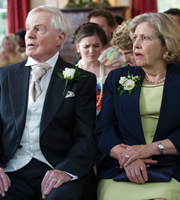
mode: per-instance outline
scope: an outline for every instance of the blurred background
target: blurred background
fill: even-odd
[[[20,29],[25,29],[24,25],[27,14],[31,9],[40,5],[48,5],[55,6],[62,10],[66,14],[70,20],[72,24],[72,31],[80,24],[86,21],[86,17],[88,12],[92,9],[96,7],[103,7],[109,10],[116,16],[120,16],[127,20],[139,14],[146,12],[163,12],[171,8],[180,8],[180,0],[62,0],[17,0],[0,0],[0,44],[2,39],[6,34],[10,33],[14,33]],[[68,39],[65,44],[61,54],[67,61],[71,62],[74,57],[75,48],[71,43],[71,33]]]

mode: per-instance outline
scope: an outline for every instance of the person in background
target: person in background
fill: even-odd
[[[67,17],[61,12],[59,8],[48,6],[39,6],[29,12],[26,21],[26,36],[25,36],[27,60],[13,65],[10,65],[0,69],[0,137],[0,199],[5,200],[29,200],[36,199],[57,200],[61,199],[66,200],[89,200],[96,199],[96,179],[93,169],[96,158],[97,150],[93,134],[95,124],[96,112],[96,75],[81,69],[75,69],[73,65],[63,60],[59,53],[70,31],[71,26]]]
[[[0,65],[1,67],[7,65],[19,62],[23,60],[23,58],[22,58],[20,53],[18,51],[16,47],[16,42],[14,36],[14,34],[9,34],[5,36],[4,37],[2,41],[2,46],[0,52]]]
[[[104,67],[104,66],[98,59],[98,58],[103,50],[104,47],[107,43],[107,38],[105,33],[103,29],[97,24],[88,22],[81,25],[75,30],[72,36],[72,42],[75,43],[77,50],[80,54],[81,58],[78,63],[77,62],[78,67],[91,72],[95,74],[97,78],[97,86],[96,107],[96,115],[100,112],[103,99],[104,95],[104,91],[103,86],[106,77],[110,70],[109,68]]]
[[[111,42],[111,44],[114,48],[118,49],[123,56],[124,62],[124,66],[128,65],[131,66],[136,66],[135,57],[134,59],[133,50],[133,42],[130,36],[130,31],[129,33],[128,25],[130,21],[129,19],[129,21],[125,21],[114,30],[113,35]]]
[[[19,29],[15,34],[15,38],[19,52],[20,52],[22,57],[24,58],[28,58],[27,57],[25,53],[25,47],[26,49],[25,42],[25,37],[26,31],[23,29]]]
[[[172,8],[164,12],[165,13],[169,15],[176,21],[179,26],[180,26],[180,9],[176,8]]]
[[[106,79],[105,86],[106,93],[103,102],[101,111],[97,118],[95,134],[100,156],[97,170],[97,174],[99,178],[98,189],[98,200],[120,199],[147,200],[174,200],[180,198],[180,105],[180,92],[179,88],[180,82],[180,28],[172,18],[164,13],[144,13],[133,18],[129,25],[129,29],[133,40],[133,50],[137,66],[133,67],[125,67],[111,71]]]
[[[97,24],[103,28],[106,34],[108,41],[107,45],[105,46],[103,51],[99,58],[100,61],[108,68],[113,69],[121,67],[123,63],[122,56],[118,49],[113,48],[110,44],[110,42],[112,38],[113,32],[117,25],[116,22],[115,18],[111,12],[103,8],[94,8],[96,9],[92,9],[88,14],[87,18],[88,22],[92,22]]]
[[[116,28],[119,24],[120,26],[124,20],[125,19],[120,16],[115,16],[116,26]]]

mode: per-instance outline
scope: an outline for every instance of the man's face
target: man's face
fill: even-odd
[[[133,50],[132,49],[128,50],[124,50],[120,49],[118,50],[122,53],[124,60],[124,62],[131,66],[136,66],[135,57],[134,59]]]
[[[180,27],[180,16],[178,15],[172,15],[169,14],[175,21]]]
[[[64,40],[64,34],[52,29],[51,25],[50,24],[50,18],[52,15],[52,13],[43,11],[31,15],[27,21],[26,26],[26,33],[25,37],[26,47],[26,54],[34,59],[38,62],[44,62],[54,56],[55,54],[59,49],[60,45]]]
[[[110,27],[107,23],[107,21],[105,17],[100,16],[94,17],[94,16],[90,18],[89,22],[95,23],[99,25],[105,32],[108,40],[108,42],[109,44],[112,37],[112,33],[114,29],[115,28]]]

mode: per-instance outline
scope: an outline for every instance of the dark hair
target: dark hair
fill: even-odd
[[[24,29],[19,29],[15,34],[16,37],[17,35],[24,40],[26,32]]]
[[[180,9],[176,8],[172,8],[168,10],[164,12],[164,13],[172,15],[179,15],[180,17]]]
[[[108,43],[106,35],[104,31],[98,24],[89,22],[88,23],[84,23],[80,25],[77,29],[75,29],[74,33],[72,35],[72,43],[79,43],[81,40],[83,38],[96,35],[97,36],[99,37],[101,41],[103,46],[107,44]]]
[[[101,8],[98,8],[94,9],[89,12],[87,18],[89,22],[91,18],[94,17],[98,17],[100,16],[106,18],[106,19],[108,26],[112,27],[112,28],[116,26],[116,22],[115,18],[111,12],[105,9]]]
[[[121,25],[124,20],[125,19],[120,16],[115,16],[116,23],[119,25]]]

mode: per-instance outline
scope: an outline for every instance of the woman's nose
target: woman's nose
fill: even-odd
[[[140,48],[141,46],[141,44],[140,39],[136,39],[133,44],[133,47],[136,48]]]

